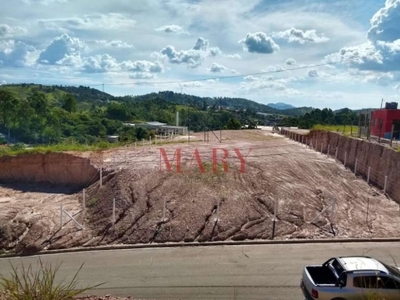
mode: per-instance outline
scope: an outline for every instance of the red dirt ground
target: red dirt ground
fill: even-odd
[[[267,130],[222,131],[223,142],[219,143],[211,133],[209,143],[198,142],[184,143],[136,147],[132,146],[100,153],[85,153],[79,155],[91,158],[94,164],[105,168],[102,188],[98,182],[87,186],[86,204],[87,210],[83,212],[81,192],[41,185],[12,184],[0,186],[0,250],[22,253],[34,253],[41,250],[112,244],[191,242],[238,240],[271,239],[275,198],[278,199],[275,239],[301,239],[395,237],[400,237],[400,216],[399,205],[333,160]],[[160,173],[160,146],[164,148],[171,161],[175,151],[180,147],[182,155],[182,173],[177,173],[174,164],[171,172],[165,172],[165,164],[161,161],[164,172]],[[222,148],[227,149],[229,173],[223,173],[223,165],[220,161],[217,166],[218,174],[213,173],[212,148]],[[60,229],[60,204],[85,227],[81,230],[65,216],[65,227]],[[240,172],[240,162],[235,153],[235,149],[239,149],[243,156],[247,155],[244,173]],[[199,173],[197,162],[192,156],[197,148],[206,173]],[[116,224],[112,225],[112,198],[116,199]],[[313,219],[332,203],[336,204],[311,223]],[[162,221],[164,202],[166,219]],[[218,159],[224,153],[218,149]],[[204,137],[201,132],[196,138]]]

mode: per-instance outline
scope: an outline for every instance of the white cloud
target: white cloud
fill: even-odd
[[[172,46],[170,45],[164,48],[158,53],[153,53],[153,57],[160,58],[167,58],[170,63],[175,64],[180,64],[185,63],[191,68],[195,68],[201,65],[205,58],[211,56],[216,56],[222,53],[218,47],[209,48],[209,41],[201,37],[199,37],[196,42],[192,49],[186,50],[177,50]]]
[[[2,38],[7,37],[7,38],[25,34],[27,32],[26,28],[25,28],[18,26],[13,27],[6,24],[0,24],[0,38]]]
[[[186,51],[184,50],[178,51],[172,46],[168,46],[166,47],[160,51],[161,54],[167,57],[170,63],[175,64],[179,64],[184,63],[188,64],[189,67],[194,68],[199,66],[205,57],[204,53],[191,49]]]
[[[121,65],[123,69],[128,71],[131,72],[138,72],[142,73],[144,72],[155,73],[159,73],[164,72],[164,68],[162,64],[161,63],[157,61],[153,63],[154,62],[146,61],[137,61],[133,62],[129,61],[127,62],[123,62]]]
[[[365,82],[374,83],[382,86],[386,86],[390,85],[393,81],[395,77],[394,75],[390,73],[380,74],[373,73],[369,75],[366,75],[363,80]]]
[[[304,30],[293,28],[284,31],[271,33],[273,38],[286,40],[288,42],[297,42],[301,44],[310,43],[319,43],[328,41],[329,39],[322,34],[318,34],[315,29],[302,31]]]
[[[68,3],[68,0],[22,0],[23,3],[30,5],[36,5],[38,4],[46,6],[53,4],[62,3]]]
[[[184,30],[181,26],[173,24],[174,25],[166,25],[156,29],[155,30],[159,32],[171,33],[184,34],[189,34],[188,32]]]
[[[319,74],[317,70],[309,70],[307,73],[309,77],[319,77]]]
[[[399,24],[400,20],[400,0],[386,0],[384,7],[374,14],[370,21],[371,27],[368,32],[368,39],[374,42],[379,40],[384,41],[392,41],[400,39],[400,28]]]
[[[87,14],[82,17],[63,18],[45,19],[38,20],[38,24],[42,26],[47,29],[58,30],[62,30],[66,29],[73,30],[117,30],[130,29],[136,26],[136,21],[130,16],[119,13],[109,13],[105,14],[97,13],[93,13],[91,14]]]
[[[386,0],[385,6],[378,11],[370,20],[371,26],[367,36],[369,40],[365,43],[355,46],[347,47],[343,47],[339,52],[326,56],[325,60],[329,62],[338,62],[346,64],[348,67],[355,68],[360,70],[381,71],[385,72],[396,71],[400,70],[400,28],[398,25],[400,22],[400,0]],[[377,82],[387,82],[387,77]]]
[[[236,59],[241,59],[241,58],[240,54],[232,54],[228,55],[224,55],[226,56],[224,57]]]
[[[285,64],[288,65],[296,65],[296,60],[292,59],[294,58],[290,58],[286,60]]]
[[[150,79],[155,78],[155,75],[151,73],[139,72],[134,72],[129,75],[129,78],[134,79]]]
[[[82,62],[82,71],[90,73],[100,73],[120,70],[120,65],[115,58],[107,54],[103,54],[105,55],[98,55],[84,58]]]
[[[328,62],[339,63],[337,62],[343,63],[351,67],[360,69],[361,70],[390,71],[394,71],[399,70],[400,64],[400,39],[392,43],[388,42],[378,42],[374,44],[371,41],[357,46],[343,48],[337,53],[326,56],[325,60]]]
[[[192,87],[196,88],[194,87],[201,87],[205,84],[203,84],[197,81],[193,81],[195,82],[183,82],[179,84],[182,87],[190,88]]]
[[[26,44],[20,41],[9,40],[7,41],[0,41],[0,67],[26,67],[32,65],[36,55],[38,51],[34,47]]]
[[[250,76],[246,76],[244,81],[240,84],[240,89],[248,92],[253,91],[258,91],[267,89],[281,91],[286,90],[286,85],[282,82],[274,81],[274,78],[271,76],[265,75],[267,76],[256,77]]]
[[[209,41],[201,37],[198,37],[198,38],[193,48],[195,50],[202,50],[204,51],[208,49],[209,45]]]
[[[253,53],[257,53],[270,54],[276,52],[280,50],[280,48],[274,41],[274,40],[263,32],[258,32],[254,33],[248,33],[245,38],[239,41],[239,43],[242,43],[244,47],[243,49],[246,51]]]
[[[119,62],[113,57],[107,54],[97,55],[89,57],[82,58],[81,68],[83,72],[94,73],[121,72],[130,72],[130,78],[151,78],[155,77],[154,73],[160,73],[164,72],[164,67],[159,61],[153,62],[143,60],[139,61],[125,61]],[[76,62],[80,62],[77,59]]]
[[[131,49],[136,48],[132,45],[127,43],[120,40],[107,41],[105,40],[97,40],[99,41],[95,41],[95,43],[103,45],[106,47],[113,48]]]
[[[67,34],[64,34],[58,37],[57,37],[47,46],[45,50],[42,51],[38,59],[38,63],[47,64],[56,64],[56,63],[70,55],[77,55],[83,50],[87,50],[87,45],[82,41],[80,39],[71,37]]]
[[[211,70],[209,71],[215,73],[222,72],[228,69],[225,66],[215,63],[214,62],[209,70]]]
[[[7,81],[3,80],[0,82],[0,85],[6,85],[7,83]]]

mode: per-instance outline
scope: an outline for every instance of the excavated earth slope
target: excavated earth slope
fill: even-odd
[[[223,132],[223,144],[212,141],[208,144],[197,143],[163,146],[166,154],[171,161],[171,171],[167,171],[158,146],[119,149],[102,153],[102,163],[104,167],[102,188],[98,182],[87,186],[86,197],[86,211],[83,211],[81,194],[60,190],[49,193],[43,189],[35,190],[25,187],[25,193],[19,185],[0,188],[0,249],[22,253],[30,253],[44,249],[55,249],[79,246],[90,246],[112,244],[122,244],[180,242],[203,242],[207,241],[271,239],[275,199],[278,199],[275,239],[306,239],[362,237],[400,237],[400,218],[399,205],[334,161],[301,145],[265,131],[240,131],[236,132]],[[60,229],[60,204],[85,227],[82,231],[70,220]],[[224,172],[224,165],[220,160],[224,150],[217,150],[217,173],[213,173],[213,148],[224,148],[228,154],[228,173]],[[178,148],[181,152],[181,172],[177,172],[176,165],[172,160]],[[238,151],[246,158],[245,169],[237,155]],[[115,199],[115,225],[112,224],[113,199]],[[199,159],[204,172],[199,171]]]

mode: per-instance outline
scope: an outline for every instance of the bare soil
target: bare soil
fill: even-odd
[[[275,200],[278,204],[275,240],[298,239],[400,237],[400,212],[398,204],[333,160],[267,130],[248,130],[244,131],[222,131],[222,144],[210,133],[210,143],[198,142],[132,147],[81,155],[91,160],[94,165],[104,167],[102,188],[98,182],[87,186],[86,195],[86,211],[83,210],[81,192],[40,185],[17,184],[0,186],[0,250],[30,254],[41,250],[114,244],[160,243],[271,239]],[[85,227],[80,229],[64,215],[64,228],[60,228],[60,204]],[[218,161],[213,172],[213,148],[224,148],[228,154],[227,163],[228,173],[224,172],[224,164],[220,161],[224,150],[217,150]],[[161,147],[171,161],[171,171],[166,171],[166,165],[160,154]],[[171,160],[180,150],[182,163],[181,172],[177,172],[177,164]],[[201,172],[195,154],[196,148],[205,173]],[[112,224],[113,198],[116,206],[115,225]],[[246,160],[244,170],[237,155],[238,151]],[[204,136],[200,132],[196,137],[200,139]]]

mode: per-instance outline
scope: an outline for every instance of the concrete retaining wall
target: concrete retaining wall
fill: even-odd
[[[386,193],[396,202],[400,203],[400,153],[381,145],[364,140],[344,136],[337,133],[317,130],[305,135],[294,132],[288,130],[282,129],[280,133],[295,141],[309,145],[315,150],[327,154],[329,148],[329,154],[332,158],[336,158],[336,150],[337,152],[337,160],[344,164],[359,176],[369,180],[370,183],[374,184],[384,190],[386,184]]]

